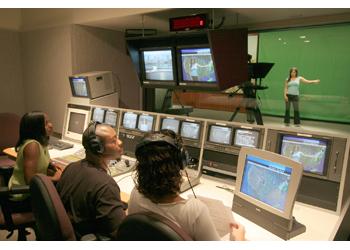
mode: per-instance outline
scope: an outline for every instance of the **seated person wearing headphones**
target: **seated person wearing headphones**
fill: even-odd
[[[135,153],[138,163],[136,167],[136,185],[130,196],[128,212],[130,214],[142,212],[151,212],[156,213],[171,220],[177,224],[190,235],[193,240],[221,240],[210,217],[208,209],[205,204],[196,198],[184,199],[179,195],[182,178],[182,172],[187,164],[188,160],[188,154],[182,145],[182,139],[170,130],[163,130],[146,134],[142,140],[136,147]],[[230,226],[235,240],[244,240],[245,230],[241,224],[227,222]]]
[[[108,175],[108,164],[110,160],[120,159],[123,152],[122,143],[117,137],[115,130],[109,125],[94,122],[89,124],[88,128],[84,131],[82,142],[86,152],[86,159],[69,164],[62,174],[60,181],[57,184],[57,189],[65,208],[70,216],[78,239],[83,235],[90,233],[115,239],[118,228],[125,215],[126,204],[121,201],[119,187],[112,177]]]

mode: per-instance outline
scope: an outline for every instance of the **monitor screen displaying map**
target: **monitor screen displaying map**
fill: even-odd
[[[199,138],[200,129],[200,125],[199,123],[184,121],[183,123],[182,121],[181,131],[180,133],[182,137],[191,139],[195,139],[198,140]]]
[[[232,136],[232,129],[231,127],[227,127],[215,125],[211,125],[210,127],[209,136],[208,140],[211,142],[218,143],[222,144],[229,145],[231,144]]]
[[[257,148],[259,139],[259,132],[254,130],[246,129],[236,129],[235,132],[234,140],[234,144],[235,146],[239,146],[252,147]]]
[[[237,195],[243,198],[259,208],[262,208],[285,218],[291,218],[296,195],[302,174],[302,168],[301,164],[281,155],[275,153],[253,148],[243,147],[240,151],[238,164],[235,195]]]
[[[179,129],[180,121],[174,118],[165,118],[162,120],[162,124],[161,129],[168,129],[173,131],[177,134],[179,131]]]
[[[153,123],[154,117],[150,115],[146,114],[143,114],[139,115],[138,125],[138,129],[142,131],[147,132],[151,131],[153,127]]]
[[[136,127],[137,118],[137,114],[132,112],[128,112],[124,113],[123,119],[123,123],[122,124],[124,128],[131,129],[135,129]]]
[[[314,173],[320,175],[325,175],[326,171],[325,164],[327,152],[327,142],[328,141],[314,138],[296,136],[288,135],[283,135],[280,150],[280,154],[288,157],[296,161],[301,163],[304,169],[304,172]]]

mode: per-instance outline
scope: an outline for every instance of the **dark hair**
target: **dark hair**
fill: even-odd
[[[138,163],[136,169],[136,176],[137,180],[136,187],[138,191],[154,202],[160,201],[159,199],[179,193],[182,180],[181,172],[180,172],[182,161],[179,156],[179,153],[174,150],[174,147],[166,143],[152,143],[143,147],[138,150],[136,156]],[[178,140],[177,136],[173,131],[167,130],[162,130],[154,133],[161,133]],[[145,137],[151,135],[152,133],[147,133]]]
[[[294,69],[296,72],[296,76],[298,76],[298,69],[296,67],[292,67],[289,71],[289,73],[288,82],[289,82],[291,78],[291,74]]]
[[[24,141],[29,139],[33,139],[39,142],[42,146],[47,146],[49,138],[46,132],[45,125],[45,115],[43,112],[37,111],[32,111],[34,112],[25,113],[21,119],[20,123],[19,138],[16,145],[16,151],[18,151],[18,147],[22,145]]]

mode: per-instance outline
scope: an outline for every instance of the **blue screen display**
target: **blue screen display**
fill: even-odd
[[[240,191],[245,194],[253,198],[271,206],[281,211],[284,211],[286,203],[292,170],[292,168],[273,162],[262,159],[254,156],[248,155],[245,163]]]

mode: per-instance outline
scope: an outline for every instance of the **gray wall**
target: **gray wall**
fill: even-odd
[[[71,26],[60,27],[30,31],[21,33],[22,63],[24,88],[25,92],[25,103],[26,111],[39,110],[47,112],[54,126],[54,132],[61,132],[64,119],[65,108],[71,94],[68,77],[72,73],[71,52]]]
[[[20,33],[16,31],[2,30],[0,28],[0,112],[10,112],[15,113],[21,116],[25,112],[24,91],[22,81],[21,59],[20,46]]]
[[[74,25],[72,35],[72,57],[72,70],[74,74],[97,70],[106,71],[112,71],[116,82],[120,90],[120,108],[140,109],[141,101],[141,90],[138,77],[130,58],[126,53],[126,46],[123,32],[121,32],[104,29],[78,25]]]

